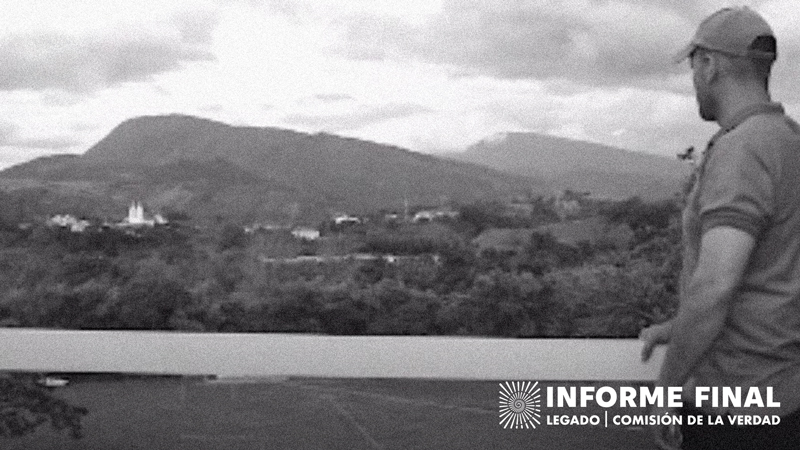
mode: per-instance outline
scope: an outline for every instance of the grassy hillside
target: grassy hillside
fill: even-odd
[[[438,158],[391,146],[326,134],[309,134],[273,128],[238,127],[190,116],[171,115],[135,118],[122,123],[83,155],[41,158],[0,172],[0,186],[7,191],[24,189],[44,189],[53,195],[72,196],[76,182],[84,186],[83,195],[114,210],[118,210],[135,198],[153,207],[181,210],[197,218],[225,217],[241,221],[286,219],[290,216],[318,219],[337,211],[364,212],[381,208],[400,209],[406,199],[412,204],[437,204],[447,201],[469,201],[485,198],[499,198],[527,192],[549,192],[549,188],[533,178],[509,174],[477,165]],[[46,208],[33,208],[42,214],[61,212]]]
[[[591,143],[533,133],[505,133],[477,143],[461,153],[455,153],[448,155],[456,160],[475,163],[514,174],[544,179],[552,188],[588,191],[596,196],[620,199],[636,196],[652,200],[667,198],[679,190],[683,179],[688,175],[689,168],[677,160]]]

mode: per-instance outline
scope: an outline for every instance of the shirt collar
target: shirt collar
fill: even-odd
[[[741,124],[750,117],[762,114],[784,114],[785,112],[783,107],[780,103],[774,102],[758,103],[746,106],[724,120],[720,122],[720,129],[714,134],[710,140],[707,148],[712,147],[715,141]]]
[[[738,126],[750,117],[755,115],[764,114],[784,114],[784,108],[780,103],[774,102],[767,103],[758,103],[749,105],[739,110],[735,113],[721,121],[720,122],[720,126],[724,133],[730,131]]]

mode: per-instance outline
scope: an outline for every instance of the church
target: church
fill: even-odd
[[[166,219],[160,215],[156,214],[150,218],[146,218],[143,206],[140,201],[132,201],[128,209],[128,216],[119,223],[119,226],[128,227],[154,227],[156,224],[161,225],[168,223]]]

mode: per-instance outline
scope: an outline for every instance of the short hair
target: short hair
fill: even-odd
[[[768,89],[773,61],[765,59],[759,59],[744,57],[731,57],[725,54],[727,61],[728,73],[736,79],[745,80],[755,80],[763,83],[765,89]]]

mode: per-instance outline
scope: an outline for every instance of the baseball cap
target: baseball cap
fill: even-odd
[[[774,60],[778,57],[774,33],[769,25],[759,14],[745,6],[724,8],[707,17],[699,26],[693,38],[687,46],[674,57],[675,62],[680,62],[687,58],[696,48],[702,48],[735,56]]]

